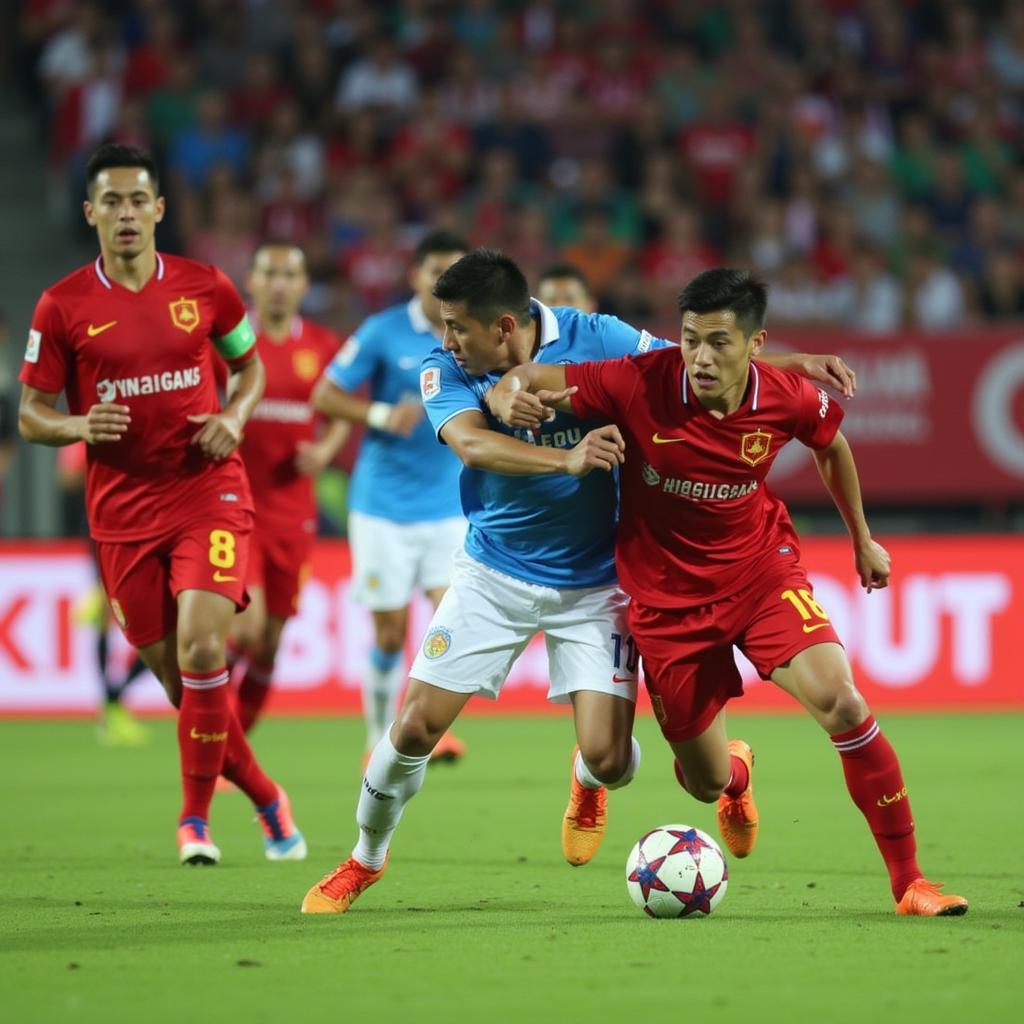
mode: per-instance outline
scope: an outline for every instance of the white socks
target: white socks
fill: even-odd
[[[405,678],[404,659],[401,653],[388,654],[375,648],[370,655],[363,682],[363,710],[367,734],[366,749],[371,750],[375,747],[388,726],[397,716],[399,694]]]
[[[359,863],[375,871],[383,867],[392,835],[396,828],[406,804],[418,791],[422,784],[430,756],[412,757],[397,753],[386,729],[373,751],[364,776],[356,814],[361,836],[351,854]]]
[[[575,773],[577,781],[586,789],[597,789],[603,786],[610,790],[624,787],[630,783],[637,772],[641,759],[641,749],[636,737],[631,737],[631,751],[629,764],[623,775],[613,783],[603,783],[593,776],[583,759],[582,754],[577,753],[575,764]]]

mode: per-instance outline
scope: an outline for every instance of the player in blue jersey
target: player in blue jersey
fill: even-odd
[[[453,553],[461,547],[466,527],[459,498],[458,480],[461,464],[450,450],[438,445],[424,413],[419,391],[420,363],[442,338],[439,302],[431,292],[439,276],[468,250],[467,244],[452,232],[440,230],[427,234],[417,246],[409,278],[414,294],[411,300],[368,318],[352,335],[325,372],[313,395],[314,407],[327,416],[368,425],[351,481],[349,526],[355,598],[371,610],[376,637],[364,675],[363,704],[367,730],[365,763],[384,730],[395,718],[399,693],[405,678],[403,657],[410,599],[418,585],[436,607],[448,585]],[[461,741],[447,733],[434,750],[434,758],[454,760],[465,751]],[[354,393],[369,384],[369,400]]]
[[[572,762],[570,803],[562,822],[562,851],[571,864],[585,863],[598,848],[606,822],[606,789],[627,785],[637,769],[641,750],[632,735],[638,657],[626,623],[626,600],[616,581],[614,558],[617,494],[614,470],[622,462],[624,448],[618,427],[582,422],[558,411],[536,433],[504,426],[487,408],[487,394],[505,371],[523,362],[577,363],[624,356],[671,344],[609,316],[562,308],[553,310],[530,298],[526,280],[514,262],[499,253],[478,249],[451,265],[434,286],[445,327],[444,346],[424,359],[420,384],[427,413],[440,439],[454,449],[462,462],[461,492],[469,523],[464,550],[457,555],[452,584],[436,612],[412,669],[407,695],[394,725],[375,747],[366,771],[356,815],[361,834],[350,858],[308,891],[301,907],[306,913],[341,913],[384,872],[390,841],[406,803],[420,789],[431,750],[473,693],[496,698],[514,660],[538,631],[546,634],[550,668],[549,700],[572,703],[578,744]],[[806,369],[805,356],[777,357],[792,369]],[[834,383],[827,360],[814,365],[815,374]]]

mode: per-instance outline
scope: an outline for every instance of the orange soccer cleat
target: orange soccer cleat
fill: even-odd
[[[561,837],[562,851],[567,862],[575,867],[589,862],[596,853],[603,839],[607,822],[607,790],[604,786],[597,789],[589,789],[581,785],[576,776],[575,764],[579,749],[577,745],[573,751],[571,762],[571,785],[569,802],[563,817]]]
[[[955,895],[945,895],[940,892],[944,883],[932,883],[922,877],[911,883],[896,906],[896,914],[902,916],[960,916],[967,913],[969,904],[965,898]]]
[[[450,732],[445,732],[433,749],[430,758],[431,765],[443,762],[453,763],[461,759],[466,753],[466,745]]]
[[[723,793],[718,800],[717,818],[720,833],[732,856],[742,859],[750,855],[755,845],[759,826],[758,812],[753,797],[752,774],[754,759],[750,746],[741,740],[735,739],[728,742],[729,754],[740,758],[746,765],[750,774],[747,788],[737,797],[730,797]]]
[[[314,914],[339,914],[347,912],[351,905],[362,892],[380,879],[387,867],[387,862],[378,870],[373,871],[351,857],[322,879],[306,893],[301,908],[301,913]]]

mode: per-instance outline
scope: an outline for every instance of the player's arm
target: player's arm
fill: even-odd
[[[317,412],[334,420],[341,420],[347,423],[361,423],[378,430],[405,437],[410,436],[424,415],[420,402],[404,401],[393,403],[368,400],[341,387],[325,374],[318,382],[314,389],[311,400]]]
[[[491,429],[481,411],[466,410],[455,415],[440,427],[440,437],[452,448],[466,467],[507,475],[567,474],[582,477],[594,469],[611,470],[624,461],[625,444],[617,427],[609,425],[588,432],[573,449],[564,449],[530,444]]]
[[[319,474],[329,465],[346,442],[351,432],[351,423],[343,419],[335,419],[330,422],[322,437],[315,441],[300,441],[297,446],[294,460],[297,471],[302,474],[312,476]]]
[[[850,446],[842,433],[838,430],[829,445],[823,449],[812,450],[820,475],[849,531],[853,543],[856,568],[862,585],[870,592],[887,586],[890,573],[890,559],[886,550],[871,538],[863,507],[858,475]]]
[[[852,398],[856,390],[856,374],[841,357],[831,354],[781,353],[762,353],[757,356],[758,360],[785,370],[797,373],[815,382],[827,385],[836,389],[846,398]]]
[[[116,443],[127,431],[131,421],[129,407],[113,403],[98,403],[92,406],[85,415],[72,415],[56,409],[61,392],[46,392],[23,383],[18,416],[19,434],[28,442],[58,447],[84,440],[87,444]]]
[[[535,429],[554,416],[554,410],[573,413],[571,397],[577,389],[566,387],[565,365],[526,363],[509,370],[484,396],[491,413],[510,426]]]

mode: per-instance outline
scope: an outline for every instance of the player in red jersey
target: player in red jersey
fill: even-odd
[[[238,693],[238,715],[246,732],[256,721],[267,698],[281,635],[287,619],[294,614],[316,536],[316,508],[313,480],[331,462],[351,431],[346,421],[333,421],[318,439],[314,411],[309,401],[312,389],[340,346],[333,332],[297,315],[309,285],[303,250],[291,243],[266,242],[255,251],[248,281],[256,328],[256,350],[266,369],[267,386],[248,423],[240,450],[249,478],[255,509],[255,528],[250,545],[246,584],[252,603],[234,622],[230,646],[246,662]]]
[[[741,857],[751,853],[759,824],[751,786],[752,753],[743,741],[727,740],[724,705],[743,691],[731,648],[738,645],[762,675],[796,698],[828,733],[841,759],[850,795],[867,820],[886,865],[898,914],[925,916],[964,914],[968,902],[925,880],[917,861],[913,818],[898,758],[856,688],[845,652],[800,563],[798,539],[784,504],[764,483],[781,448],[794,437],[812,449],[822,477],[852,537],[856,571],[867,592],[888,585],[889,554],[872,539],[862,507],[858,478],[849,445],[839,430],[843,410],[824,390],[785,370],[752,360],[764,347],[767,288],[746,272],[720,268],[701,273],[680,294],[682,363],[673,348],[634,358],[569,366],[524,365],[511,371],[489,396],[493,412],[515,426],[536,427],[552,404],[584,418],[605,417],[619,425],[625,441],[616,560],[621,587],[631,596],[630,625],[645,666],[645,679],[660,726],[674,753],[679,783],[700,801],[717,801],[720,830],[732,854]]]
[[[233,285],[214,267],[155,252],[154,232],[165,211],[154,163],[147,153],[124,145],[103,145],[87,163],[85,217],[99,237],[100,256],[43,292],[35,310],[21,375],[20,431],[25,440],[60,447],[83,439],[88,445],[86,492],[89,523],[112,613],[179,710],[178,732],[184,799],[176,838],[182,863],[216,863],[221,856],[208,830],[209,808],[217,777],[223,773],[254,801],[264,832],[267,859],[301,859],[306,844],[291,819],[287,795],[259,768],[230,704],[224,644],[235,612],[246,604],[245,571],[253,514],[247,477],[237,449],[244,426],[263,391],[264,373],[241,299]],[[235,384],[230,402],[219,409],[212,372],[210,344],[228,361]],[[61,391],[66,395],[68,413],[57,410]]]

